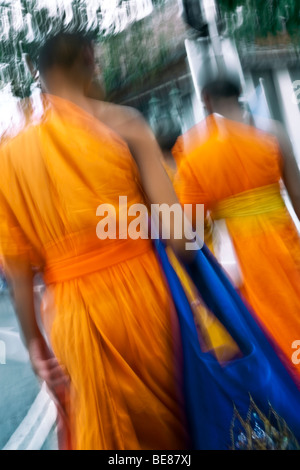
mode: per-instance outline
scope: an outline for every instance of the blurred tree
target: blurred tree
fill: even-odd
[[[83,30],[96,36],[100,32],[99,23],[94,21],[89,24],[87,12],[87,7],[85,1],[79,0],[74,0],[65,8],[55,2],[49,4],[51,8],[41,7],[40,9],[38,0],[16,0],[9,2],[1,0],[0,3],[0,66],[1,86],[10,84],[13,95],[17,97],[22,98],[29,96],[34,79],[30,70],[28,59],[30,57],[30,66],[35,64],[37,57],[38,50],[46,36],[61,30]]]
[[[218,0],[222,14],[226,16],[230,27],[229,32],[239,39],[254,40],[271,36],[279,36],[288,35],[291,41],[295,44],[299,45],[300,15],[300,0]]]
[[[28,67],[28,55],[34,65],[37,58],[37,53],[41,44],[46,36],[60,30],[83,30],[91,34],[101,42],[105,37],[105,43],[111,40],[115,45],[119,43],[119,39],[115,39],[117,34],[130,18],[133,13],[141,15],[143,8],[147,10],[151,4],[151,0],[139,0],[135,2],[131,0],[118,0],[115,10],[111,16],[111,24],[107,24],[104,16],[106,12],[103,1],[93,2],[86,0],[74,0],[66,2],[57,0],[50,0],[46,3],[39,0],[0,0],[0,88],[9,83],[13,94],[20,98],[29,96],[33,82],[33,78]],[[118,86],[120,61],[109,44],[110,55],[112,62],[110,70],[106,71],[107,78],[114,86]],[[152,0],[154,7],[160,7],[167,0]],[[145,57],[141,64],[142,70],[148,58]],[[142,33],[134,33],[138,40],[142,37]],[[132,48],[137,49],[137,44],[131,43]],[[110,6],[106,3],[106,9]],[[121,13],[123,17],[121,23]]]

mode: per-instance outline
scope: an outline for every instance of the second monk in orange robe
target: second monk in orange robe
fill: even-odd
[[[212,82],[203,92],[203,98],[209,114],[207,118],[178,139],[173,149],[173,153],[179,167],[175,180],[177,193],[182,204],[204,204],[206,212],[213,222],[220,220],[225,221],[229,236],[232,242],[242,276],[242,283],[239,287],[253,309],[253,313],[264,328],[290,372],[300,386],[300,366],[293,358],[295,341],[300,340],[300,241],[298,232],[283,200],[282,189],[287,189],[298,218],[300,217],[300,182],[299,169],[292,153],[291,145],[278,124],[268,122],[268,132],[244,122],[244,113],[238,102],[239,91],[235,84],[225,81]],[[208,239],[207,244],[211,247]]]

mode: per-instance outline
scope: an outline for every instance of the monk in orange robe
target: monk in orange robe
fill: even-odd
[[[213,227],[216,222],[225,222],[226,232],[235,253],[241,276],[241,284],[237,284],[246,299],[253,309],[253,313],[268,334],[286,366],[300,386],[300,365],[292,362],[294,342],[300,339],[300,241],[298,232],[282,196],[282,189],[287,190],[296,214],[300,219],[300,178],[299,169],[292,152],[291,145],[281,127],[275,122],[262,120],[258,127],[245,120],[245,114],[239,103],[240,88],[229,80],[217,80],[204,87],[202,95],[209,116],[179,138],[173,149],[173,153],[178,165],[178,170],[175,180],[175,188],[182,204],[204,204],[207,217],[211,218]]]
[[[29,127],[1,147],[0,173],[0,244],[6,272],[12,288],[16,308],[33,368],[39,378],[46,383],[69,427],[68,441],[62,448],[81,450],[186,449],[189,445],[182,393],[181,346],[176,314],[151,242],[147,238],[129,239],[124,232],[115,238],[99,239],[96,232],[98,222],[97,209],[103,203],[115,209],[117,225],[127,228],[124,212],[119,205],[119,196],[127,196],[128,208],[133,204],[173,204],[178,202],[174,189],[162,165],[159,147],[149,128],[136,111],[89,98],[87,91],[94,68],[93,47],[82,35],[60,34],[46,42],[40,53],[39,69],[43,87],[45,112],[40,122]],[[33,294],[33,267],[43,274],[46,289],[42,310],[43,329],[39,326],[34,309]],[[171,226],[170,245],[179,256],[188,261],[193,254],[185,250],[185,239],[176,240]]]

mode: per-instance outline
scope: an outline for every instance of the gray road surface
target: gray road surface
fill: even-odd
[[[27,352],[22,343],[18,324],[10,298],[7,292],[0,292],[0,449],[21,450],[31,449],[36,450],[57,450],[55,427],[55,409],[44,387],[39,384],[30,366]]]

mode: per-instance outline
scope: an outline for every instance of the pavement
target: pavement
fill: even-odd
[[[29,361],[28,354],[21,339],[20,330],[10,297],[6,289],[0,289],[0,296],[0,449],[5,450],[57,450],[56,427],[56,412],[55,407],[47,392],[44,384],[40,384],[33,372]]]

